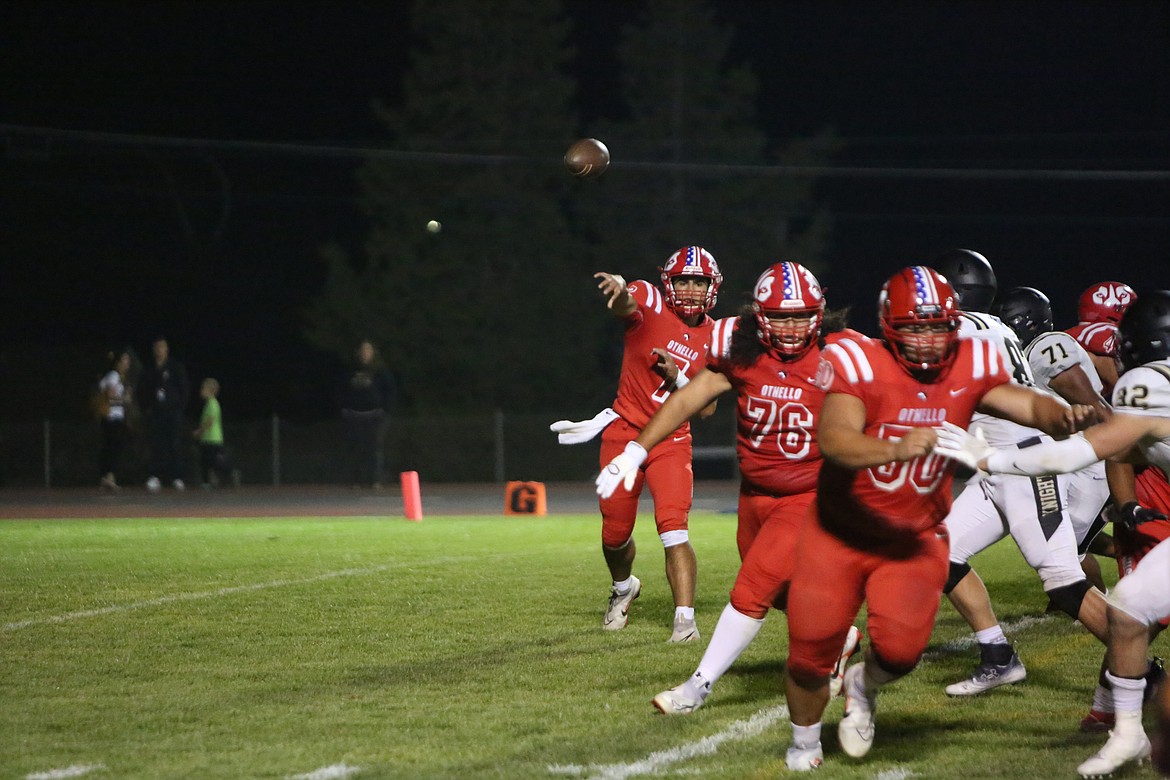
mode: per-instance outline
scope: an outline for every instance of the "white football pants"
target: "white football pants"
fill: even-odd
[[[1011,475],[982,475],[969,481],[955,500],[946,522],[950,538],[950,562],[964,565],[974,555],[1010,535],[1028,563],[1040,575],[1045,592],[1085,579],[1079,564],[1078,547],[1108,497],[1103,464],[1097,463],[1077,473],[1046,477],[1031,477]]]
[[[1152,625],[1170,614],[1170,538],[1161,542],[1142,558],[1133,572],[1121,578],[1110,592],[1108,599],[1111,605],[1123,611],[1146,625]]]

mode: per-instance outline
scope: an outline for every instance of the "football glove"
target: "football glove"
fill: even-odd
[[[619,483],[623,485],[626,491],[630,491],[634,484],[640,467],[645,461],[647,457],[647,451],[640,445],[632,441],[626,444],[625,450],[606,465],[595,480],[597,494],[602,498],[608,498],[612,496]]]
[[[1129,501],[1116,510],[1115,521],[1129,528],[1133,528],[1143,523],[1155,520],[1166,520],[1167,516],[1156,509],[1141,506],[1137,501]]]
[[[973,470],[979,470],[978,463],[994,452],[994,448],[988,445],[980,428],[973,434],[945,420],[941,425],[934,428],[938,439],[933,452],[963,465]]]

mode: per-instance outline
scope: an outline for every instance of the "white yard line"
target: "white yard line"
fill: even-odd
[[[621,780],[639,775],[660,773],[672,764],[703,755],[713,755],[721,744],[729,740],[742,739],[757,735],[776,722],[787,717],[788,711],[785,705],[759,710],[748,721],[736,721],[720,732],[700,740],[653,753],[637,761],[619,764],[561,765],[548,765],[547,770],[550,774],[584,777],[588,780]],[[967,650],[976,645],[973,635],[946,643],[924,654],[923,661],[933,660]],[[1006,634],[1018,633],[1050,620],[1050,615],[1024,617],[1001,625]],[[908,780],[916,775],[910,769],[896,767],[881,771],[874,780]]]
[[[896,769],[884,770],[875,776],[875,780],[907,780],[916,776],[914,772],[904,768],[894,768]]]
[[[937,648],[924,653],[923,661],[932,660],[964,651],[976,646],[977,644],[973,634],[942,644]],[[1038,616],[1026,616],[1015,621],[1001,624],[1002,631],[1010,638],[1012,634],[1018,633],[1044,623],[1052,619],[1052,615],[1040,615]]]
[[[343,761],[343,763],[320,768],[309,773],[289,776],[287,780],[340,780],[356,774],[361,771],[361,767],[355,767],[347,766]]]
[[[638,775],[658,773],[673,764],[700,756],[713,755],[724,742],[749,738],[757,735],[777,722],[787,718],[788,710],[786,705],[762,709],[745,721],[735,721],[723,730],[713,735],[669,749],[652,753],[642,759],[629,763],[616,764],[564,765],[549,765],[548,773],[585,777],[591,780],[620,780]]]
[[[156,598],[98,608],[12,622],[0,625],[0,634],[40,625],[59,624],[81,619],[125,612],[173,603],[202,600],[230,595],[305,584],[346,577],[368,576],[392,569],[471,562],[479,563],[491,559],[511,559],[537,554],[533,552],[520,552],[489,556],[453,556],[415,561],[405,561],[370,567],[339,570],[304,578],[276,580],[268,582],[226,587],[214,590],[173,594]]]
[[[31,773],[25,776],[25,780],[64,780],[68,778],[72,778],[81,777],[91,772],[105,769],[104,764],[79,765],[74,765],[63,768]]]
[[[202,600],[236,594],[290,586],[306,584],[345,577],[363,576],[382,572],[390,568],[390,564],[374,567],[339,570],[299,579],[274,580],[269,582],[227,587],[208,591],[181,593],[150,599],[105,607],[13,622],[0,626],[0,633],[11,632],[34,626],[65,623],[75,620],[131,611],[173,603]]]

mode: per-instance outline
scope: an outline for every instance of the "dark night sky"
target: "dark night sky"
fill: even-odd
[[[879,284],[892,270],[956,245],[981,250],[994,262],[1003,288],[1027,283],[1052,296],[1059,325],[1069,325],[1076,295],[1092,281],[1116,277],[1142,290],[1170,285],[1170,2],[908,2],[840,3],[806,0],[780,3],[716,2],[718,17],[737,26],[733,58],[751,63],[760,77],[760,113],[772,142],[807,137],[830,125],[847,144],[836,164],[869,168],[1021,169],[1161,171],[1161,178],[1139,181],[838,175],[824,178],[817,191],[837,215],[832,267],[822,277],[834,304],[850,303],[866,325]],[[352,146],[376,145],[381,129],[369,106],[373,97],[394,104],[407,57],[407,12],[403,3],[143,2],[66,3],[49,1],[0,5],[0,124],[161,136]],[[235,266],[208,269],[209,287],[161,302],[127,289],[166,272],[133,258],[101,275],[108,288],[70,269],[112,260],[97,247],[107,241],[132,255],[133,243],[84,218],[86,198],[103,198],[101,162],[84,185],[43,176],[36,165],[52,146],[9,132],[4,137],[5,203],[0,203],[0,245],[8,294],[0,290],[6,341],[52,344],[103,334],[143,346],[153,330],[168,330],[186,342],[176,349],[199,369],[228,371],[309,360],[291,335],[294,308],[266,298],[261,281],[278,277],[294,304],[321,283],[311,259],[318,244],[341,235],[362,235],[362,221],[353,211],[353,160],[306,157],[288,161],[278,173],[249,171],[246,162],[232,160],[233,176],[256,175],[287,209],[288,219],[252,220],[242,200],[226,231]],[[617,77],[605,66],[621,24],[634,20],[641,2],[570,2],[585,122],[610,111]],[[195,201],[167,229],[212,232],[222,216],[216,206]],[[214,192],[216,166],[195,159],[163,166],[184,187],[201,180]],[[200,330],[167,318],[201,319]],[[239,312],[251,309],[270,318],[262,323]],[[199,337],[232,346],[209,350]]]

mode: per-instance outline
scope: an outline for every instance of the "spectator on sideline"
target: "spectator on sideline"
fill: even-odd
[[[137,395],[138,401],[146,415],[150,449],[150,476],[145,486],[152,492],[157,492],[165,481],[178,491],[185,490],[184,418],[189,392],[187,373],[183,364],[170,356],[168,341],[160,335],[152,343],[153,360],[144,367]]]
[[[215,378],[205,378],[201,384],[200,395],[204,402],[200,418],[200,425],[193,431],[193,435],[199,442],[201,467],[202,487],[209,488],[215,485],[231,484],[238,487],[240,483],[240,472],[230,464],[224,443],[221,406],[218,400],[220,385]]]
[[[692,446],[689,422],[685,422],[648,453],[634,441],[659,406],[703,368],[714,322],[707,314],[715,305],[722,276],[714,256],[704,248],[691,245],[676,250],[659,270],[662,290],[643,280],[627,284],[621,275],[604,272],[594,273],[608,309],[625,323],[622,365],[615,402],[592,420],[583,423],[557,422],[552,427],[563,443],[588,440],[601,431],[600,466],[608,472],[617,460],[629,474],[610,496],[598,499],[602,518],[602,552],[612,580],[611,592],[603,619],[603,630],[620,630],[627,625],[630,606],[641,593],[641,581],[631,573],[637,550],[632,536],[643,486],[653,495],[656,527],[665,551],[665,567],[675,609],[670,643],[697,641],[700,635],[693,616],[697,561],[687,533],[693,491]]]
[[[371,340],[361,340],[355,350],[353,363],[343,377],[339,391],[339,403],[345,438],[345,458],[349,478],[355,486],[364,486],[380,489],[385,478],[384,447],[387,416],[393,409],[397,401],[396,386],[392,376],[383,364]]]
[[[127,348],[109,354],[110,368],[99,382],[98,391],[102,402],[101,413],[102,444],[99,458],[100,486],[108,490],[120,490],[118,475],[125,450],[130,438],[130,432],[127,412],[132,396],[129,374],[133,361],[131,350]]]

